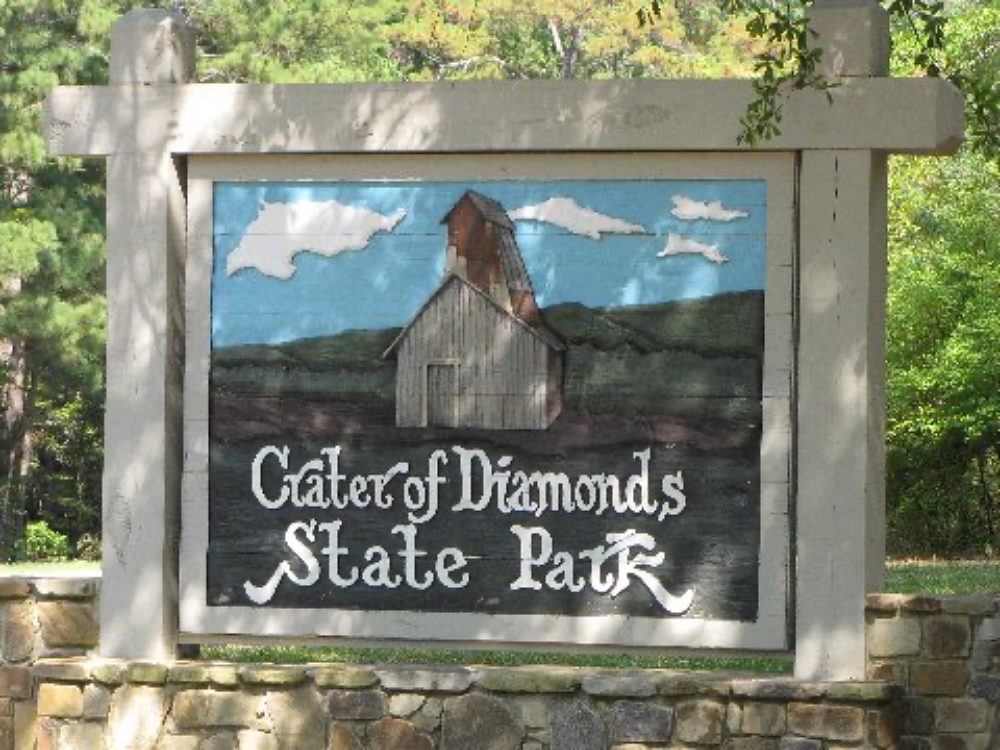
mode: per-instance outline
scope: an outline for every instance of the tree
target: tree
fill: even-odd
[[[891,524],[901,544],[924,551],[983,552],[995,548],[1000,538],[1000,340],[1000,239],[995,222],[1000,213],[1000,164],[982,154],[967,151],[949,163],[901,158],[893,164],[889,308],[889,507]]]
[[[818,78],[805,15],[812,0],[776,4],[770,0],[540,0],[528,5],[510,0],[275,0],[189,0],[185,3],[126,0],[9,0],[0,6],[0,403],[0,556],[9,553],[12,533],[25,517],[44,518],[73,537],[96,526],[99,509],[100,424],[103,381],[103,164],[47,157],[39,126],[42,98],[56,84],[101,84],[106,78],[107,43],[111,22],[136,5],[182,7],[199,31],[199,80],[252,82],[371,81],[477,78],[575,78],[723,76],[750,74],[756,61],[758,101],[745,118],[746,140],[765,137],[780,127],[780,97],[786,88],[827,85]],[[908,233],[893,232],[893,283],[904,284],[890,294],[892,373],[907,373],[891,385],[891,451],[896,509],[916,507],[918,487],[903,480],[919,469],[919,446],[963,445],[949,465],[981,497],[997,495],[996,450],[976,453],[988,430],[973,431],[970,422],[989,423],[979,401],[989,389],[987,347],[971,321],[992,321],[985,300],[988,277],[958,273],[957,237],[980,237],[967,216],[926,201],[910,187],[922,185],[942,191],[943,200],[972,207],[973,175],[993,175],[990,157],[968,156],[953,176],[948,166],[911,164],[895,184],[894,218]],[[948,76],[969,92],[972,145],[982,154],[998,154],[998,1],[952,0],[947,7],[934,0],[885,0],[894,20],[897,72]],[[963,328],[938,327],[909,302],[931,292],[921,286],[926,279]],[[924,279],[933,247],[945,248],[956,268]],[[939,362],[948,362],[969,376],[950,384]],[[918,407],[928,419],[919,425],[910,417]],[[934,342],[927,353],[905,342]],[[928,440],[927,435],[947,434],[958,442]]]
[[[17,0],[0,5],[0,179],[0,360],[4,420],[0,432],[0,556],[9,556],[16,532],[26,516],[49,512],[50,498],[34,481],[41,427],[50,423],[48,411],[53,406],[100,403],[103,362],[103,196],[101,164],[48,158],[40,127],[41,103],[49,88],[60,83],[95,83],[103,77],[109,24],[119,13],[107,3],[90,0],[79,5],[43,0]],[[92,493],[82,499],[93,504]]]
[[[384,34],[385,28],[401,19],[407,6],[400,0],[377,0],[356,4],[345,0],[281,0],[265,3],[248,0],[211,0],[190,4],[188,13],[199,32],[200,61],[198,79],[205,82],[337,82],[399,80],[400,74],[395,53]]]
[[[658,15],[642,26],[635,20],[644,3],[639,0],[543,0],[530,4],[509,0],[482,0],[473,3],[460,0],[421,0],[388,31],[401,59],[404,73],[410,79],[471,78],[618,78],[732,75],[747,70],[748,52],[754,45],[738,23],[726,18],[715,4],[692,0],[673,6],[661,6]]]
[[[897,546],[908,551],[994,552],[1000,540],[1000,314],[1000,237],[995,218],[1000,215],[1000,165],[991,132],[977,132],[974,118],[969,144],[952,160],[924,160],[897,156],[892,163],[889,249],[888,346],[889,520]],[[995,91],[1000,79],[1000,5],[966,2],[951,7],[944,55],[950,64]],[[901,33],[894,63],[897,72],[906,72],[914,40]]]
[[[943,0],[881,0],[894,24],[894,41],[905,54],[896,58],[909,74],[947,78],[966,94],[970,137],[976,147],[996,153],[1000,152],[1000,89],[994,74],[998,55],[994,35],[991,44],[981,48],[978,55],[954,55],[961,47],[962,32],[948,33],[948,21],[983,5],[988,13],[979,19],[987,25],[996,6],[996,1],[958,0],[946,6]],[[741,140],[751,145],[780,133],[783,95],[790,90],[809,88],[825,90],[833,84],[818,72],[821,53],[814,42],[815,34],[809,24],[809,11],[815,0],[779,3],[772,0],[719,0],[723,9],[733,17],[747,17],[746,29],[752,37],[764,41],[754,60],[754,89],[757,97],[749,106],[742,122],[744,129]],[[646,24],[663,15],[666,4],[658,0],[650,0],[637,11],[640,22]],[[966,27],[966,32],[977,38],[990,31],[985,25],[976,30]]]

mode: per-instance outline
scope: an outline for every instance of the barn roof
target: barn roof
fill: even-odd
[[[515,226],[499,202],[474,190],[467,190],[442,219],[441,224],[448,223],[451,215],[464,198],[468,197],[486,220],[508,230],[513,230]]]
[[[533,289],[528,272],[514,237],[515,225],[499,202],[474,190],[468,190],[443,218],[441,223],[447,223],[451,215],[464,198],[468,198],[487,221],[497,226],[499,239],[497,246],[501,264],[510,292],[533,293]]]
[[[382,355],[383,359],[388,358],[397,348],[413,326],[435,299],[441,295],[445,289],[453,283],[461,283],[488,302],[501,314],[508,317],[514,321],[521,327],[550,347],[558,351],[565,351],[566,345],[553,331],[543,324],[538,326],[530,325],[507,310],[489,295],[459,276],[449,273],[445,279],[412,317],[409,322],[402,330]]]
[[[501,264],[506,278],[508,287],[511,292],[525,292],[533,294],[533,289],[527,269],[513,235],[513,231],[505,230],[500,232],[499,252]]]

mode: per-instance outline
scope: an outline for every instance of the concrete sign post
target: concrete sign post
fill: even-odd
[[[106,657],[168,659],[179,643],[266,636],[569,648],[716,649],[794,653],[798,678],[853,679],[864,677],[864,593],[880,588],[884,561],[884,333],[887,153],[950,154],[963,139],[963,98],[940,79],[887,79],[888,19],[874,2],[822,0],[812,10],[831,93],[796,91],[786,99],[781,134],[752,150],[737,145],[739,119],[754,92],[747,81],[524,82],[403,85],[191,85],[192,39],[182,19],[163,11],[131,12],[115,26],[109,87],[55,89],[48,101],[48,139],[52,152],[109,158],[108,367],[101,648]]]

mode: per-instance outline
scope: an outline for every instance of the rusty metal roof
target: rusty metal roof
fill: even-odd
[[[440,223],[447,223],[452,213],[464,197],[468,197],[487,221],[509,230],[514,231],[514,225],[502,206],[499,202],[474,190],[467,190],[442,219]]]

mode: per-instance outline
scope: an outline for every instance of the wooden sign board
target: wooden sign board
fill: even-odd
[[[328,636],[490,645],[696,647],[782,650],[788,648],[789,470],[791,452],[793,156],[779,155],[533,155],[192,157],[189,164],[189,226],[181,628],[186,634]]]

